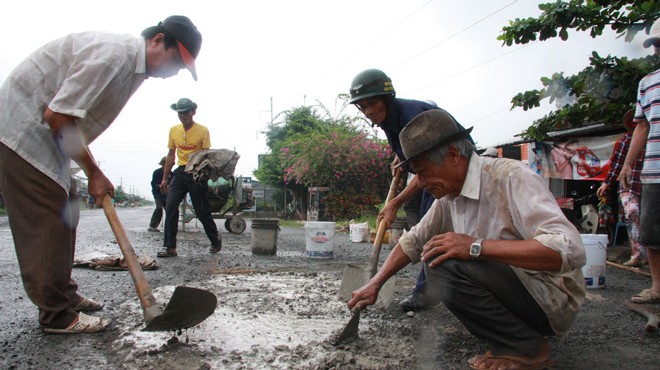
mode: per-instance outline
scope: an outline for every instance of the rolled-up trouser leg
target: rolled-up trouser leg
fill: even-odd
[[[426,297],[434,304],[441,302],[463,323],[467,330],[477,337],[485,339],[490,342],[492,352],[496,355],[523,355],[532,356],[536,354],[544,341],[543,335],[554,335],[544,312],[527,291],[509,265],[488,261],[471,261],[449,260],[434,268],[429,268],[428,263],[424,265],[427,281]]]

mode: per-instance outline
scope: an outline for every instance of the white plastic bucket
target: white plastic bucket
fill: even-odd
[[[586,263],[582,268],[583,273],[587,289],[597,289],[605,287],[605,281],[606,265],[608,238],[607,234],[581,234],[586,254]]]
[[[369,238],[369,228],[368,223],[364,222],[366,223],[349,224],[349,228],[350,240],[355,243],[367,242]]]
[[[334,247],[333,238],[335,234],[335,222],[306,222],[304,227],[306,234],[306,253],[308,257],[315,258],[333,258],[333,251]]]

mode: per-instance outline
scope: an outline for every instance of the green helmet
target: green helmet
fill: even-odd
[[[369,69],[359,73],[353,80],[349,91],[351,99],[349,103],[353,104],[362,99],[375,96],[386,95],[390,95],[394,98],[395,92],[391,79],[383,72],[377,69]]]

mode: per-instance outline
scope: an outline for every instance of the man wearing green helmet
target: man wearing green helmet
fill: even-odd
[[[399,133],[417,115],[425,111],[439,108],[431,101],[424,101],[396,98],[396,92],[391,79],[382,71],[377,69],[367,69],[356,75],[351,84],[350,91],[350,103],[355,105],[373,125],[378,125],[384,132],[391,148],[396,154],[395,158],[391,165],[393,176],[396,171],[404,171],[411,174],[409,167],[405,166],[398,169],[393,168],[399,163],[406,160],[399,138]],[[402,206],[406,212],[406,218],[409,229],[416,225],[432,205],[434,198],[417,184],[417,180],[414,176],[409,179],[406,188],[389,202],[381,211],[378,218],[390,227],[395,219],[397,210]],[[413,311],[425,308],[424,291],[426,280],[422,269],[412,294],[400,302],[400,306],[406,311]],[[472,142],[472,138],[468,135],[468,139]],[[464,128],[459,124],[460,129]]]

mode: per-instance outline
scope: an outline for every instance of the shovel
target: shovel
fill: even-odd
[[[367,280],[361,278],[356,289],[363,285],[374,276],[377,271],[378,262],[386,228],[386,222],[380,222],[377,229],[377,233],[375,238],[370,261]],[[358,332],[360,314],[361,310],[355,310],[352,317],[346,326],[337,338],[337,342],[343,342],[357,336]],[[394,196],[402,171],[397,171],[391,183],[385,203],[386,205]],[[379,293],[379,300],[381,300],[383,294],[388,295],[387,302],[391,297],[394,286],[394,279],[390,278],[385,284]],[[353,269],[359,269],[362,276],[364,276],[363,269],[349,265],[345,268],[345,273]],[[351,281],[346,283],[346,285],[356,283],[355,278]],[[344,279],[341,286],[345,285]]]
[[[381,231],[380,224],[375,238],[369,265],[363,265],[347,264],[344,269],[342,279],[339,290],[339,298],[343,300],[349,300],[353,292],[362,286],[376,274],[381,247],[385,232],[385,228]],[[391,277],[380,290],[378,299],[375,305],[385,308],[388,306],[394,292],[395,279]],[[385,206],[394,197],[401,175],[401,171],[397,171],[392,181],[385,202]],[[379,223],[384,226],[383,222]]]
[[[214,313],[217,303],[217,298],[213,293],[195,288],[180,286],[176,288],[164,311],[154,297],[140,265],[136,254],[130,242],[118,217],[109,195],[105,195],[103,199],[103,209],[121,250],[134,283],[143,310],[143,314],[146,326],[142,331],[178,331],[195,326]]]

